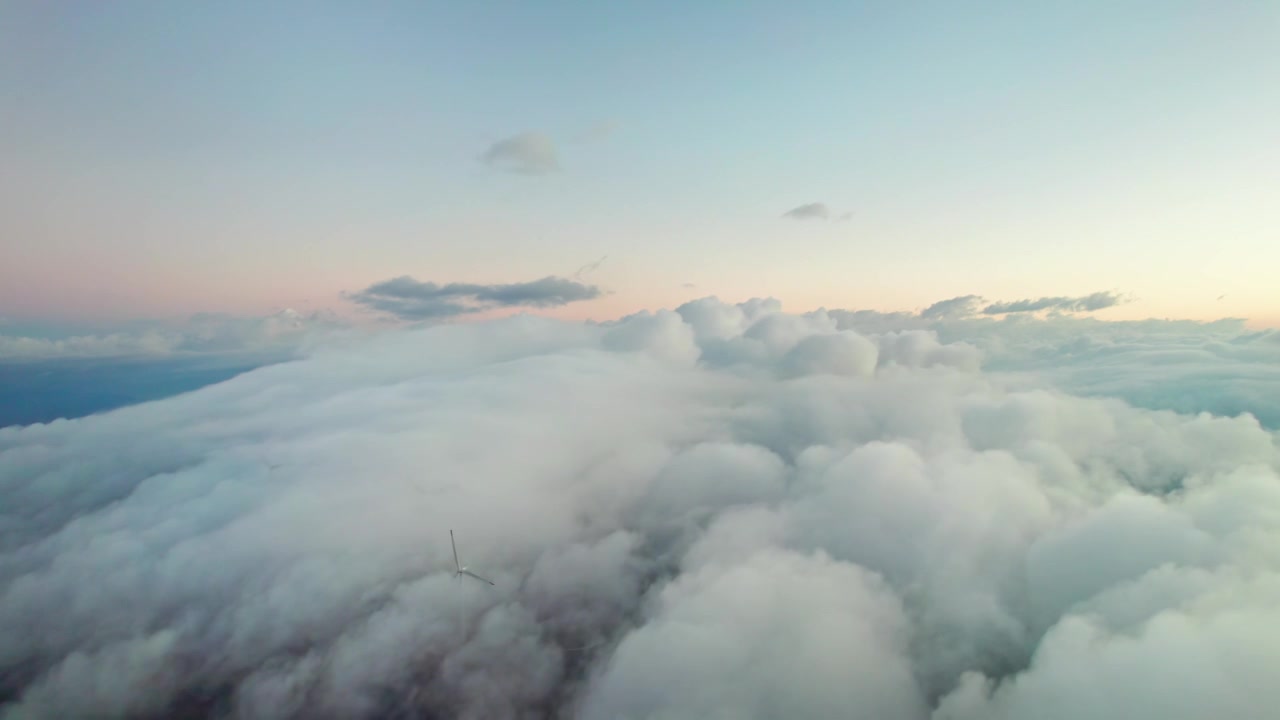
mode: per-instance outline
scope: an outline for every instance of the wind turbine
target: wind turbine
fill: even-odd
[[[459,562],[456,548],[456,544],[452,530],[450,530],[451,544],[453,548],[453,552],[455,561],[455,578],[460,579],[462,575],[467,575],[487,583],[490,585],[495,585],[494,582],[469,571],[467,566],[461,566]]]

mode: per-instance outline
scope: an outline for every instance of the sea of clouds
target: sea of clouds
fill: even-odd
[[[570,323],[523,315],[489,322],[428,327],[310,343],[299,356],[187,394],[90,417],[0,430],[0,718],[138,717],[299,718],[872,718],[883,720],[1268,717],[1280,703],[1280,382],[1279,336],[1233,323],[1107,323],[1081,318],[822,311],[790,315],[769,299],[731,305],[709,298],[608,323]],[[497,585],[452,577],[451,528],[464,563]]]

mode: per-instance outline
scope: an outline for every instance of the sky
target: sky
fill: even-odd
[[[798,311],[823,307],[917,310],[949,297],[977,294],[1004,302],[1115,291],[1130,299],[1098,314],[1109,319],[1244,317],[1252,328],[1280,326],[1272,268],[1280,265],[1280,125],[1280,6],[1263,0],[1088,2],[521,3],[517,2],[42,3],[0,2],[0,317],[45,329],[214,313],[261,317],[289,309],[367,320],[379,307],[352,298],[393,278],[490,286],[563,278],[594,287],[598,294],[523,308],[555,317],[604,320],[713,294],[732,302],[772,295]],[[466,317],[484,319],[506,305],[470,306]]]
[[[0,720],[76,717],[241,719],[455,717],[462,720],[842,717],[908,720],[1266,717],[1280,699],[1280,298],[1273,280],[1280,263],[1280,4],[1272,2],[860,3],[0,2]],[[458,575],[449,532],[465,565],[493,584]]]

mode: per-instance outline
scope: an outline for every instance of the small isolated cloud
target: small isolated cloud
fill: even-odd
[[[500,308],[523,307],[540,308],[557,307],[573,302],[594,299],[603,294],[597,286],[584,284],[573,280],[551,276],[528,282],[488,285],[465,283],[452,283],[441,285],[431,282],[420,282],[408,276],[400,276],[373,285],[347,297],[357,304],[407,320],[445,319]]]
[[[539,175],[554,172],[559,169],[559,164],[556,145],[549,136],[536,132],[525,132],[499,141],[490,146],[481,157],[482,162],[495,169],[522,175]]]
[[[1118,294],[1111,292],[1096,292],[1085,296],[1075,297],[1042,297],[1038,299],[1027,299],[1010,302],[999,302],[988,305],[982,312],[988,315],[1033,312],[1048,310],[1063,312],[1088,312],[1115,306],[1127,301]]]
[[[784,213],[783,217],[799,220],[820,219],[825,220],[829,218],[831,213],[827,205],[820,202],[815,202],[798,206]]]

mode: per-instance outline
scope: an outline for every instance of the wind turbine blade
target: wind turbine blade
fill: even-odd
[[[455,561],[455,569],[460,571],[461,567],[459,562],[457,553],[456,548],[456,543],[454,540],[453,530],[450,530],[451,543],[453,550],[453,554]]]
[[[495,585],[494,582],[478,575],[467,570],[463,570],[462,573],[487,583],[491,585]]]

